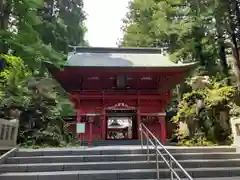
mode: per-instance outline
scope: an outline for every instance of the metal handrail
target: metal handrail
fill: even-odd
[[[149,142],[155,147],[156,153],[156,166],[157,176],[157,180],[160,180],[159,173],[159,165],[158,156],[160,155],[161,157],[168,167],[170,171],[170,179],[172,180],[176,178],[177,180],[181,180],[181,179],[178,174],[173,168],[173,163],[181,170],[185,177],[186,178],[189,180],[193,180],[193,179],[188,173],[179,163],[170,153],[163,145],[151,132],[145,125],[141,123],[139,128],[140,132],[141,143],[141,147],[143,150],[143,134],[146,138],[147,142],[147,159],[148,163],[150,161],[149,148]],[[169,159],[170,160],[167,160],[163,153],[159,150],[160,149],[158,147],[159,145],[166,155],[168,155]],[[154,142],[155,140],[155,144]]]

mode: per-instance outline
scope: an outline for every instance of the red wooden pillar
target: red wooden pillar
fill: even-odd
[[[89,126],[89,134],[88,147],[91,147],[92,145],[92,133],[93,135],[92,129],[93,121],[93,117],[89,117],[89,122],[88,120]]]
[[[101,129],[102,133],[101,131],[102,136],[102,140],[105,140],[106,138],[106,117],[105,110],[102,111],[101,122]]]
[[[138,90],[137,95],[137,137],[138,135],[137,139],[141,139],[140,130],[141,119],[140,108],[140,94],[139,96],[140,92]],[[139,83],[139,80],[136,82]]]
[[[160,128],[161,138],[161,143],[164,144],[166,140],[166,127],[165,118],[161,117],[159,117]]]
[[[81,114],[79,109],[77,109],[77,114],[76,125],[76,127],[78,123],[81,123],[81,115],[79,114]],[[81,135],[81,133],[78,133],[77,136],[79,137],[80,141],[82,140]]]
[[[138,135],[137,139],[140,139],[140,132],[139,127],[140,129],[141,119],[140,110],[138,107],[137,114],[137,137]]]

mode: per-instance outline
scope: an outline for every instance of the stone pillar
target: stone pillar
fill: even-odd
[[[233,146],[237,148],[236,149],[239,153],[240,149],[240,117],[232,117],[230,120],[231,127],[233,139]]]

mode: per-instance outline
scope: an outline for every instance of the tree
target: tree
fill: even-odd
[[[66,54],[68,53],[68,45],[86,45],[84,38],[86,28],[84,25],[85,16],[83,10],[83,4],[81,0],[0,0],[0,56],[3,60],[5,65],[4,71],[0,72],[0,100],[1,118],[20,118],[20,131],[19,142],[29,145],[43,145],[45,144],[55,146],[63,145],[71,141],[76,142],[73,135],[69,136],[69,132],[65,132],[63,128],[63,122],[61,118],[63,114],[68,114],[68,111],[73,111],[72,104],[68,101],[65,93],[59,90],[59,86],[51,77],[43,66],[43,61],[49,61],[58,66],[65,63]]]
[[[45,5],[43,8],[39,9],[38,13],[42,20],[42,23],[38,25],[35,29],[39,33],[45,44],[50,44],[56,52],[61,52],[65,54],[68,53],[68,45],[85,45],[84,35],[85,35],[86,28],[84,25],[85,15],[83,11],[83,0],[44,0]]]
[[[57,65],[60,65],[65,62],[63,60],[68,50],[68,45],[71,44],[75,45],[84,44],[84,34],[86,30],[84,23],[85,17],[82,8],[83,7],[82,0],[25,0],[21,1],[17,0],[0,0],[0,36],[1,40],[0,45],[0,52],[2,53],[15,55],[21,57],[29,67],[33,69],[37,68],[38,69],[42,67],[42,61],[50,61]]]
[[[43,6],[42,1],[34,0],[26,0],[22,1],[14,0],[10,0],[8,1],[1,1],[0,5],[1,17],[0,38],[1,36],[0,53],[6,53],[13,54],[21,57],[25,60],[28,65],[33,66],[37,64],[33,64],[40,61],[44,59],[52,59],[50,60],[57,63],[62,60],[61,54],[58,53],[51,48],[51,46],[44,44],[38,34],[33,27],[42,22],[39,16],[37,16],[37,10]]]
[[[125,19],[123,28],[124,32],[124,36],[119,46],[135,46],[160,47],[176,61],[183,61],[187,62],[192,61],[199,61],[203,69],[207,70],[209,74],[214,75],[219,74],[219,70],[222,69],[221,77],[228,77],[228,67],[226,55],[230,47],[228,42],[231,41],[230,22],[229,6],[226,1],[220,0],[199,1],[195,0],[171,0],[167,1],[161,0],[151,0],[147,1],[141,0],[133,0],[129,6],[129,11]]]
[[[226,123],[232,114],[229,111],[229,107],[238,107],[237,100],[240,93],[235,91],[236,81],[240,83],[240,53],[239,49],[240,31],[240,0],[234,0],[173,0],[132,0],[129,5],[129,11],[126,16],[123,26],[124,36],[119,45],[124,46],[155,47],[162,48],[163,53],[168,54],[173,61],[190,62],[199,62],[200,66],[194,75],[198,77],[205,77],[210,76],[212,87],[207,87],[197,91],[190,87],[188,79],[177,90],[178,96],[174,96],[178,102],[178,112],[175,118],[179,122],[183,113],[185,121],[190,120],[190,125],[195,125],[192,120],[197,120],[198,131],[202,131],[204,139],[216,143],[224,140],[220,138],[220,136],[228,138],[230,130],[227,126],[223,128],[221,122],[222,117],[219,113],[225,114],[223,119]],[[200,101],[203,101],[205,105],[201,113],[196,113],[196,107],[199,101],[198,97],[201,97]],[[191,133],[195,136],[190,138],[191,143],[195,143],[196,133]],[[230,72],[235,71],[235,78]],[[202,143],[201,138],[198,142]],[[233,109],[240,109],[239,107]],[[233,58],[231,57],[233,52]]]
[[[7,56],[5,55],[1,57],[4,58],[7,63],[6,68],[0,74],[1,85],[0,92],[0,109],[1,111],[0,118],[10,119],[15,118],[20,120],[20,127],[19,131],[18,142],[23,145],[34,146],[38,145],[43,146],[43,145],[52,146],[61,146],[70,143],[78,143],[77,139],[67,131],[62,128],[64,124],[61,118],[62,113],[67,113],[66,110],[71,111],[73,107],[67,100],[63,93],[58,93],[54,90],[57,86],[57,83],[50,79],[33,79],[31,71],[23,63],[22,59],[12,56]],[[68,102],[68,108],[64,108]],[[52,85],[50,87],[46,81]]]

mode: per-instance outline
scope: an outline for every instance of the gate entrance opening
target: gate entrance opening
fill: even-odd
[[[109,140],[130,140],[139,138],[137,136],[138,127],[137,124],[137,115],[135,110],[107,110],[106,113],[107,113],[106,120],[106,127],[107,125],[106,132],[106,139]]]

